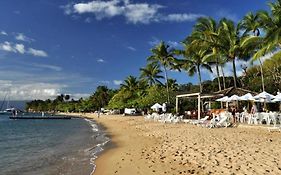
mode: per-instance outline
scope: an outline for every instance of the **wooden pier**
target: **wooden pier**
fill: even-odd
[[[64,120],[71,119],[71,117],[69,116],[43,116],[45,117],[39,116],[12,116],[8,118],[13,119],[31,119],[46,120],[46,119],[49,120],[53,119],[58,120]]]

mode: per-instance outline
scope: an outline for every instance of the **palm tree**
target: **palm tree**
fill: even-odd
[[[140,69],[141,73],[140,78],[142,79],[146,79],[148,82],[150,86],[156,84],[162,84],[160,80],[158,79],[163,79],[164,77],[158,74],[162,73],[161,69],[160,68],[159,64],[155,64],[151,63],[149,64],[145,67]]]
[[[241,35],[240,30],[240,24],[236,25],[235,25],[233,21],[226,19],[222,19],[220,22],[221,28],[220,26],[221,33],[224,37],[221,38],[221,43],[223,47],[222,54],[226,56],[231,63],[232,61],[233,73],[234,87],[237,87],[237,79],[236,64],[235,62],[237,58],[247,60],[245,59],[249,59],[250,56],[253,50],[252,50],[248,47],[242,47],[242,45],[243,41],[247,38],[247,34],[245,33]]]
[[[133,92],[137,90],[138,88],[138,83],[139,83],[136,77],[132,76],[127,77],[124,81],[125,82],[121,84],[121,88],[122,88],[127,91]]]
[[[277,46],[281,47],[281,5],[281,0],[278,0],[274,3],[270,2],[268,4],[270,8],[270,15],[268,12],[264,11],[259,11],[258,14],[264,29],[266,33],[265,37],[265,41],[269,44],[273,44],[276,46]]]
[[[206,49],[208,48],[198,44],[182,43],[185,49],[186,50],[178,50],[177,53],[183,56],[183,58],[179,63],[181,68],[185,70],[186,70],[189,75],[189,76],[193,76],[196,72],[197,73],[199,82],[200,92],[201,93],[203,89],[202,86],[202,81],[201,68],[204,68],[211,72],[213,72],[209,63],[205,61],[209,54],[210,54],[210,50]]]
[[[221,56],[220,55],[221,45],[220,38],[222,37],[221,34],[219,27],[220,27],[213,18],[209,17],[203,17],[198,19],[196,24],[194,27],[194,31],[198,37],[197,38],[201,43],[203,42],[208,45],[209,45],[210,48],[212,48],[213,55],[208,57],[210,59],[206,61],[210,62],[208,63],[213,63],[215,64],[217,77],[219,90],[221,90],[221,84],[220,79],[219,66],[222,61],[221,59],[220,61]]]
[[[246,33],[252,32],[253,36],[256,37],[260,37],[260,29],[262,26],[262,24],[260,20],[259,21],[259,16],[256,14],[251,13],[253,12],[249,12],[243,19],[241,22],[241,28],[245,30],[245,34]],[[261,61],[260,57],[258,57],[259,65],[261,74],[262,86],[262,90],[265,91],[264,78],[263,69],[263,65]],[[257,48],[260,49],[260,48],[262,40],[258,40],[261,41],[261,42],[256,42],[257,44]],[[249,39],[248,42],[254,42],[253,39]],[[253,60],[254,61],[255,61],[254,57]]]
[[[150,62],[159,64],[163,66],[164,70],[166,86],[167,94],[167,99],[168,103],[170,103],[170,99],[168,82],[168,78],[167,69],[169,69],[174,68],[176,59],[173,55],[173,50],[169,48],[169,45],[166,45],[162,40],[159,45],[158,45],[154,48],[151,50],[152,54],[151,56],[146,59]]]
[[[168,79],[168,85],[170,89],[170,90],[175,91],[177,91],[179,87],[179,86],[176,79]]]

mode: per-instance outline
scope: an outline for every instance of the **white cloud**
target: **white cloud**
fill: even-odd
[[[40,83],[34,83],[26,84],[16,85],[16,82],[11,82],[13,81],[9,82],[6,82],[6,86],[7,85],[5,89],[0,87],[1,91],[0,92],[0,97],[4,97],[7,93],[8,94],[10,99],[15,100],[25,100],[40,99],[44,99],[53,98],[60,92],[62,87],[58,84]]]
[[[27,50],[26,50],[24,45],[22,44],[20,44],[16,43],[16,44],[6,41],[4,43],[0,43],[0,50],[2,50],[8,52],[12,52],[16,53],[23,54],[27,53],[32,55],[35,56],[43,57],[47,57],[48,55],[45,51],[41,50],[33,49],[35,48],[30,48]]]
[[[47,57],[48,55],[45,51],[41,50],[38,50],[33,48],[29,48],[28,53],[34,56],[43,57]]]
[[[178,22],[194,21],[195,19],[203,15],[197,14],[183,14],[179,13],[173,14],[163,14],[158,11],[165,7],[159,4],[139,3],[133,3],[128,0],[110,0],[108,1],[94,0],[90,2],[72,4],[74,3],[68,4],[62,7],[64,10],[65,14],[69,15],[80,14],[90,13],[94,14],[95,18],[99,20],[106,18],[110,18],[118,16],[123,16],[128,23],[138,24],[137,23],[147,24],[153,22],[159,22],[163,21]]]
[[[32,66],[40,68],[47,69],[48,69],[56,71],[60,71],[63,69],[61,67],[53,65],[46,64],[42,64],[34,63],[32,64],[30,65]]]
[[[16,44],[15,46],[15,50],[20,53],[23,54],[25,53],[25,46],[22,44]]]
[[[110,84],[110,81],[106,80],[103,80],[99,82],[102,84],[108,84],[106,85]]]
[[[0,43],[0,50],[1,50],[9,52],[16,52],[16,51],[12,45],[13,44],[7,41],[3,42],[5,43]]]
[[[34,41],[35,40],[26,36],[22,33],[18,33],[15,37],[16,40],[28,42]]]
[[[137,49],[131,46],[128,46],[127,48],[132,51],[136,51]]]
[[[236,14],[232,13],[227,10],[223,9],[219,10],[216,12],[216,15],[220,18],[226,18],[234,21],[237,22],[239,21],[239,19]]]
[[[157,45],[161,42],[158,38],[154,37],[152,37],[152,40],[147,43],[152,46],[153,46]]]
[[[107,17],[111,17],[122,14],[124,10],[125,9],[121,6],[118,6],[119,0],[114,0],[110,1],[94,1],[86,3],[82,3],[74,4],[73,6],[73,10],[74,12],[79,14],[88,13],[93,13],[95,14],[97,19],[101,19]]]
[[[122,84],[123,81],[121,80],[113,80],[114,85],[118,85]]]
[[[4,35],[7,36],[8,35],[5,31],[1,31],[0,34],[0,35]]]
[[[166,21],[175,22],[179,22],[194,21],[200,17],[202,17],[205,15],[197,14],[189,14],[183,13],[185,14],[170,14],[164,17],[163,20]]]
[[[129,23],[134,23],[132,24],[141,23],[147,24],[150,23],[152,21],[158,21],[157,13],[159,8],[163,7],[159,5],[151,5],[143,3],[141,4],[129,4],[125,6],[126,10],[124,14],[124,15]]]
[[[101,59],[97,59],[97,62],[100,63],[104,63],[105,61],[106,60],[99,58]]]

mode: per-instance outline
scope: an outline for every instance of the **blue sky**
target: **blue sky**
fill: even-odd
[[[147,58],[150,54],[150,49],[162,39],[171,45],[178,47],[178,43],[189,34],[196,19],[201,16],[211,16],[217,19],[224,17],[237,21],[243,17],[247,12],[262,9],[267,9],[266,1],[249,0],[245,1],[239,0],[234,1],[216,0],[152,0],[148,1],[134,0],[101,0],[97,1],[87,0],[82,1],[78,0],[71,1],[67,0],[0,0],[0,99],[4,98],[5,94],[9,93],[10,98],[17,99],[50,98],[60,93],[66,93],[71,94],[75,97],[86,96],[94,91],[98,85],[106,85],[112,88],[118,88],[120,83],[129,75],[139,76],[139,68],[145,66]],[[180,83],[192,82],[197,83],[197,77],[188,77],[185,73],[169,72],[169,75]],[[214,76],[204,72],[204,79],[209,79]],[[226,66],[226,72],[231,74],[230,66]]]

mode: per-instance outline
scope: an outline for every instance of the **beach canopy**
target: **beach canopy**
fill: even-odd
[[[224,102],[228,102],[228,96],[224,96],[224,97],[217,99],[216,101]]]
[[[159,103],[155,103],[152,107],[151,105],[151,109],[158,111],[158,110],[162,108],[162,107]]]
[[[275,96],[264,91],[263,92],[255,96],[254,95],[254,99],[256,99],[256,101],[263,102],[271,102],[271,101]]]
[[[240,100],[240,97],[236,95],[231,95],[233,96],[229,97],[228,101],[230,102],[231,101],[236,101]]]
[[[239,96],[239,100],[246,101],[254,100],[253,96],[251,95],[253,94],[248,93],[244,95],[240,97]]]
[[[277,98],[275,98],[271,101],[274,102],[281,102],[281,97]]]

